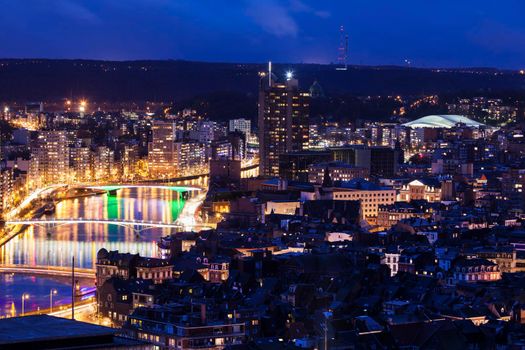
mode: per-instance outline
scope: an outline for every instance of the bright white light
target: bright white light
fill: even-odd
[[[9,111],[9,107],[5,106],[4,109],[4,113],[8,113]]]
[[[289,80],[293,78],[293,72],[291,71],[287,71],[286,74],[286,79]]]

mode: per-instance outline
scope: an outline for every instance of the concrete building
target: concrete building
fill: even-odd
[[[105,146],[100,146],[95,149],[93,160],[93,173],[95,179],[100,179],[104,180],[111,179],[115,174],[116,168],[114,165],[114,152],[109,148]]]
[[[356,178],[363,178],[367,179],[369,176],[369,169],[362,167],[358,167],[343,163],[344,162],[337,162],[326,162],[315,164],[310,165],[308,169],[308,182],[313,183],[321,184],[325,176],[326,172],[328,172],[328,175],[332,181],[349,181]]]
[[[208,171],[208,151],[209,147],[206,144],[195,141],[181,141],[174,144],[174,148],[175,154],[174,159],[174,163],[177,175],[187,175],[204,173]]]
[[[173,122],[159,121],[154,121],[152,124],[152,140],[149,145],[149,149],[148,158],[150,174],[154,174],[160,176],[165,176],[172,177],[176,175],[177,170],[176,166],[177,158],[177,150],[175,144],[175,137],[176,127]]]
[[[358,167],[367,168],[371,176],[386,177],[394,177],[398,171],[399,154],[398,150],[384,146],[375,146],[371,147],[360,145],[353,145],[349,146],[336,148],[331,148],[332,160],[341,162]]]
[[[421,179],[419,180],[414,180],[402,186],[399,192],[398,199],[400,201],[409,202],[413,200],[426,200],[430,202],[442,201],[441,194],[441,184],[439,181],[431,179]]]
[[[93,178],[93,171],[92,167],[93,161],[93,155],[89,147],[73,147],[69,149],[71,174],[74,181],[78,182],[85,181],[91,181]]]
[[[279,157],[282,153],[307,150],[309,146],[309,133],[308,129],[309,111],[309,93],[299,91],[297,80],[290,76],[285,83],[277,83],[271,74],[265,79],[261,79],[259,92],[258,117],[260,161],[260,175],[265,176],[279,176]]]
[[[48,184],[66,183],[68,181],[69,167],[69,155],[67,135],[65,131],[41,131],[36,139],[33,143],[31,149],[32,159],[31,157],[29,176],[30,174],[30,188],[34,188]]]
[[[233,132],[238,131],[243,133],[246,137],[248,140],[251,134],[251,120],[242,118],[238,118],[240,119],[233,119],[229,121],[229,132]]]

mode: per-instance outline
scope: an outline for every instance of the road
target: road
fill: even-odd
[[[44,276],[63,277],[71,277],[71,269],[69,268],[49,266],[40,266],[18,265],[0,265],[0,272],[5,273],[18,273],[35,274]],[[75,277],[82,279],[86,279],[95,280],[95,269],[85,269],[75,268]]]

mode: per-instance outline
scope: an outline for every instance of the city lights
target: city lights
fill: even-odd
[[[201,349],[522,349],[525,337],[525,79],[522,17],[517,5],[454,2],[454,11],[423,2],[398,6],[379,2],[253,1],[205,3],[186,1],[171,7],[154,1],[137,0],[127,7],[82,1],[58,8],[10,2],[5,20],[0,67],[0,348]]]

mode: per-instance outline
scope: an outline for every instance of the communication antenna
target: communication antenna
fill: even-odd
[[[338,64],[341,65],[335,69],[337,70],[347,70],[348,47],[348,35],[345,33],[344,26],[340,25],[340,44],[338,50]]]
[[[270,60],[268,63],[268,77],[269,87],[273,86],[272,85],[272,63]]]

